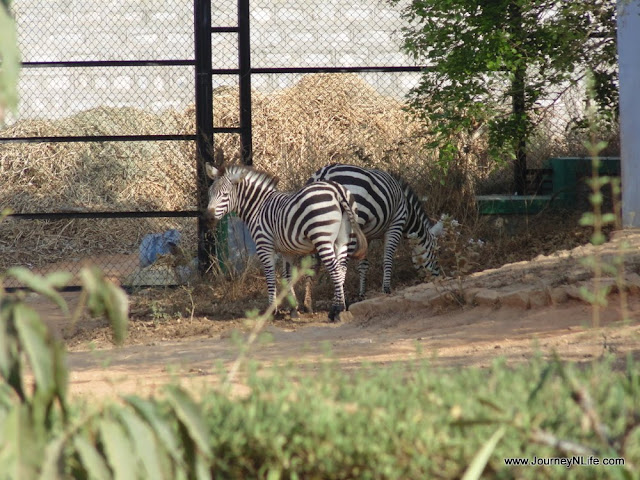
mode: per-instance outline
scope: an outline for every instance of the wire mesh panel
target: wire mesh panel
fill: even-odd
[[[121,283],[130,285],[181,283],[194,268],[197,246],[198,189],[195,148],[196,128],[195,115],[194,2],[167,2],[157,1],[113,3],[104,0],[84,2],[18,0],[12,3],[24,68],[19,82],[20,104],[17,112],[0,131],[0,205],[16,214],[0,223],[1,269],[23,264],[42,274],[61,267],[76,274],[82,265],[96,265]],[[173,268],[174,275],[161,272],[153,279],[163,262]]]
[[[45,1],[15,0],[11,5],[16,19],[21,53],[24,62],[48,62],[112,60],[141,60],[192,59],[194,46],[193,1],[168,2],[157,0],[111,2],[104,0],[85,1],[81,0]]]
[[[111,2],[13,0],[24,67],[19,84],[20,100],[19,110],[0,131],[0,206],[10,208],[18,215],[0,224],[1,268],[26,264],[45,272],[52,265],[78,265],[97,257],[106,269],[105,259],[117,256],[116,265],[130,259],[131,265],[119,281],[132,281],[134,269],[153,267],[158,257],[179,255],[190,262],[200,241],[206,190],[203,161],[253,161],[255,165],[279,175],[285,188],[297,188],[317,167],[333,161],[358,162],[395,172],[410,164],[415,177],[438,160],[424,124],[406,112],[406,94],[419,84],[422,68],[402,50],[403,7],[407,4],[375,0],[310,0],[252,1],[247,14],[247,0],[163,2],[159,0]],[[460,139],[460,151],[465,153],[463,177],[480,177],[486,185],[476,193],[507,193],[513,190],[513,171],[510,165],[497,172],[487,158],[486,136]],[[543,167],[546,157],[568,153],[573,141],[566,122],[540,120],[529,146],[530,167]],[[148,247],[150,261],[141,261],[141,247]],[[565,102],[563,115],[570,116],[572,104]]]
[[[18,218],[7,219],[0,226],[0,244],[3,254],[0,260],[0,270],[17,265],[25,266],[37,273],[43,275],[57,271],[66,271],[75,275],[72,284],[78,284],[80,270],[85,267],[97,267],[107,276],[123,285],[132,287],[174,285],[191,281],[198,272],[196,234],[196,219],[178,218],[141,218],[132,219],[102,218],[61,219],[57,220],[26,220]],[[8,279],[4,286],[8,288],[20,287],[16,280]]]

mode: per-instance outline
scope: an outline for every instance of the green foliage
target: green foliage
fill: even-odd
[[[17,45],[17,37],[15,23],[9,11],[9,1],[3,1],[0,5],[0,126],[3,122],[5,109],[15,109],[18,101],[17,87],[20,64],[20,57]]]
[[[250,394],[244,398],[230,397],[223,393],[205,395],[203,402],[212,444],[214,478],[460,478],[467,472],[468,478],[478,478],[480,472],[490,472],[490,478],[597,478],[622,476],[634,470],[640,450],[627,441],[638,433],[637,404],[638,400],[637,379],[612,370],[609,362],[596,363],[583,369],[577,369],[555,362],[548,364],[538,360],[513,369],[498,361],[488,370],[472,369],[462,370],[434,369],[425,364],[363,369],[357,372],[344,372],[330,362],[312,375],[289,364],[273,372],[253,372],[249,378]],[[627,468],[507,467],[502,459],[509,457],[543,457],[580,455],[577,451],[595,455],[627,458]],[[609,432],[605,440],[597,434],[604,429]],[[629,372],[636,371],[631,361]]]
[[[604,244],[606,240],[603,228],[610,226],[621,229],[621,185],[620,178],[605,176],[600,176],[599,172],[601,164],[599,156],[601,151],[606,147],[606,142],[597,141],[598,119],[595,107],[596,83],[594,75],[587,78],[587,92],[590,98],[589,107],[586,112],[587,118],[587,125],[590,131],[590,140],[584,143],[591,156],[591,177],[585,180],[591,191],[589,198],[592,210],[583,214],[580,220],[580,225],[592,227],[591,244],[598,246]],[[628,308],[624,280],[624,256],[622,252],[609,264],[605,263],[597,252],[582,262],[593,271],[593,284],[591,289],[583,285],[580,289],[580,293],[583,298],[592,305],[592,322],[595,327],[599,326],[600,320],[600,307],[606,307],[608,303],[608,297],[612,289],[612,284],[602,284],[602,278],[605,273],[615,276],[617,290],[620,294],[620,303],[623,320],[628,320]],[[604,196],[601,190],[607,186],[611,187],[613,212],[604,212]],[[623,242],[621,249],[627,248]]]
[[[63,343],[52,335],[34,310],[25,304],[25,292],[10,293],[0,288],[0,376],[4,382],[0,386],[0,479],[50,479],[61,478],[134,479],[138,478],[171,479],[209,478],[210,450],[205,422],[200,406],[185,392],[176,385],[165,390],[166,400],[151,402],[134,396],[122,398],[121,402],[95,406],[70,406],[67,397],[68,374]],[[126,335],[128,316],[128,301],[124,293],[95,270],[86,268],[80,274],[84,287],[79,305],[85,305],[91,314],[106,316],[111,323],[116,342],[120,343]],[[71,275],[55,273],[42,278],[21,267],[6,272],[1,278],[12,277],[31,290],[50,299],[67,313],[68,307],[57,290],[68,283]],[[25,378],[27,372],[31,373],[32,381]]]
[[[412,2],[403,12],[409,25],[404,28],[404,49],[429,67],[423,74],[420,84],[410,92],[411,103],[416,112],[427,120],[436,139],[434,145],[440,148],[441,159],[446,162],[465,146],[457,144],[460,133],[472,135],[487,129],[490,153],[497,158],[514,158],[521,141],[525,140],[545,112],[541,100],[556,101],[569,85],[579,84],[588,69],[594,72],[596,100],[603,111],[614,117],[617,109],[617,77],[615,35],[615,2],[605,0],[572,2],[532,0],[502,0],[491,2],[472,0],[421,0]]]
[[[347,372],[329,359],[310,365],[284,365],[265,370],[245,360],[246,350],[241,351],[220,388],[205,389],[197,398],[175,383],[166,386],[159,396],[148,400],[132,394],[100,403],[71,403],[67,397],[67,373],[62,343],[51,335],[20,293],[11,294],[0,289],[0,450],[0,479],[93,478],[97,479],[320,478],[333,479],[476,478],[566,478],[570,479],[629,478],[640,475],[640,374],[631,356],[624,371],[615,370],[608,359],[578,368],[555,361],[532,360],[529,364],[511,367],[498,360],[488,369],[435,369],[420,360],[385,367],[365,366]],[[115,329],[126,327],[126,299],[96,271],[84,270],[85,295],[82,299],[92,312],[107,315]],[[569,457],[580,455],[624,459],[625,464],[618,467],[506,466],[504,458]],[[70,279],[66,275],[37,276],[19,268],[6,273],[67,309],[57,290]],[[242,364],[247,366],[247,396],[232,395],[229,389]],[[250,346],[275,308],[273,304],[268,312],[258,318],[246,343]],[[292,274],[294,280],[306,273],[303,269]],[[289,294],[285,288],[278,300]],[[24,379],[28,369],[32,380]]]

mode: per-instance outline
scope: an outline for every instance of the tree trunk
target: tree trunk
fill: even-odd
[[[526,193],[526,171],[527,167],[526,148],[527,137],[528,133],[525,90],[526,86],[526,64],[522,58],[515,64],[517,65],[513,73],[511,88],[512,104],[512,113],[515,121],[513,143],[515,153],[514,176],[515,190],[518,195],[522,195]],[[513,44],[517,48],[527,40],[523,36],[526,30],[522,27],[523,21],[522,7],[516,2],[511,2],[507,9],[508,14],[510,18],[511,32]]]
[[[514,171],[515,190],[518,195],[522,195],[526,193],[526,180],[527,158],[526,150],[527,136],[527,124],[525,92],[525,66],[523,65],[516,70],[512,83],[512,101],[513,115],[516,121],[516,127],[514,139],[515,158]]]

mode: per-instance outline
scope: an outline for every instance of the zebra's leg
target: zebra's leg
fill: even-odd
[[[338,270],[341,276],[340,278],[340,282],[343,286],[346,280],[347,268],[349,257],[350,252],[355,251],[356,246],[355,237],[353,241],[343,245],[342,246],[338,245],[335,246],[336,257],[338,265]],[[349,304],[349,300],[346,295],[346,293],[344,293],[344,296],[346,308],[348,311]]]
[[[264,272],[267,284],[269,306],[275,304],[277,291],[275,265],[275,253],[271,250],[266,250],[263,248],[257,248],[257,255],[261,262]],[[277,304],[274,311],[274,315],[278,315],[279,311]]]
[[[299,317],[297,309],[297,299],[296,294],[292,280],[292,270],[293,258],[288,256],[283,256],[285,278],[290,290],[290,294],[293,299],[294,305],[291,306],[290,313],[290,317],[293,319]]]
[[[369,270],[370,264],[367,258],[363,258],[358,264],[359,280],[359,297],[358,295],[359,300],[363,300],[365,297],[366,291],[367,275]]]
[[[329,321],[342,321],[346,316],[346,307],[344,295],[344,277],[334,250],[331,245],[316,245],[320,259],[327,270],[334,285],[334,297],[332,306],[329,312]]]
[[[309,313],[313,313],[312,289],[314,282],[314,278],[317,278],[320,270],[320,262],[319,258],[317,254],[312,256],[314,263],[312,268],[313,272],[313,276],[309,275],[305,275],[305,291],[303,307],[303,311]]]
[[[391,294],[391,276],[394,256],[399,243],[402,237],[402,225],[392,225],[386,233],[384,237],[384,247],[383,270],[383,279],[382,288],[384,294]]]

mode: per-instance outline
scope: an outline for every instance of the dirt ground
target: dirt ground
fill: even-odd
[[[353,321],[337,324],[328,323],[325,312],[302,316],[296,320],[275,320],[264,329],[268,336],[251,347],[249,356],[266,366],[289,361],[312,370],[327,359],[327,353],[345,369],[357,368],[364,363],[381,365],[427,358],[433,365],[457,368],[472,366],[487,367],[499,356],[510,362],[526,362],[537,354],[547,357],[557,354],[568,361],[587,362],[613,353],[622,365],[628,354],[640,357],[640,230],[629,230],[615,234],[613,240],[601,247],[585,246],[476,273],[462,279],[447,279],[400,289],[387,296],[373,294],[373,298],[352,305]],[[193,389],[218,382],[221,369],[228,369],[239,356],[238,339],[246,338],[251,326],[242,318],[223,318],[215,301],[205,307],[196,304],[207,300],[190,298],[191,310],[178,314],[155,307],[152,315],[140,315],[134,301],[128,341],[121,347],[113,347],[109,330],[103,320],[83,320],[74,325],[51,304],[34,297],[29,300],[43,315],[56,333],[64,338],[69,348],[70,388],[72,395],[87,398],[126,393],[153,394],[168,381],[177,380]],[[624,274],[617,282],[607,274],[595,288],[591,267],[583,259],[599,258],[602,265],[613,265],[620,256],[624,258]],[[610,289],[606,305],[597,310],[582,297],[581,286],[591,291],[605,286]],[[169,293],[175,297],[192,297],[193,293],[186,288]],[[64,293],[72,309],[77,301],[78,293]]]

